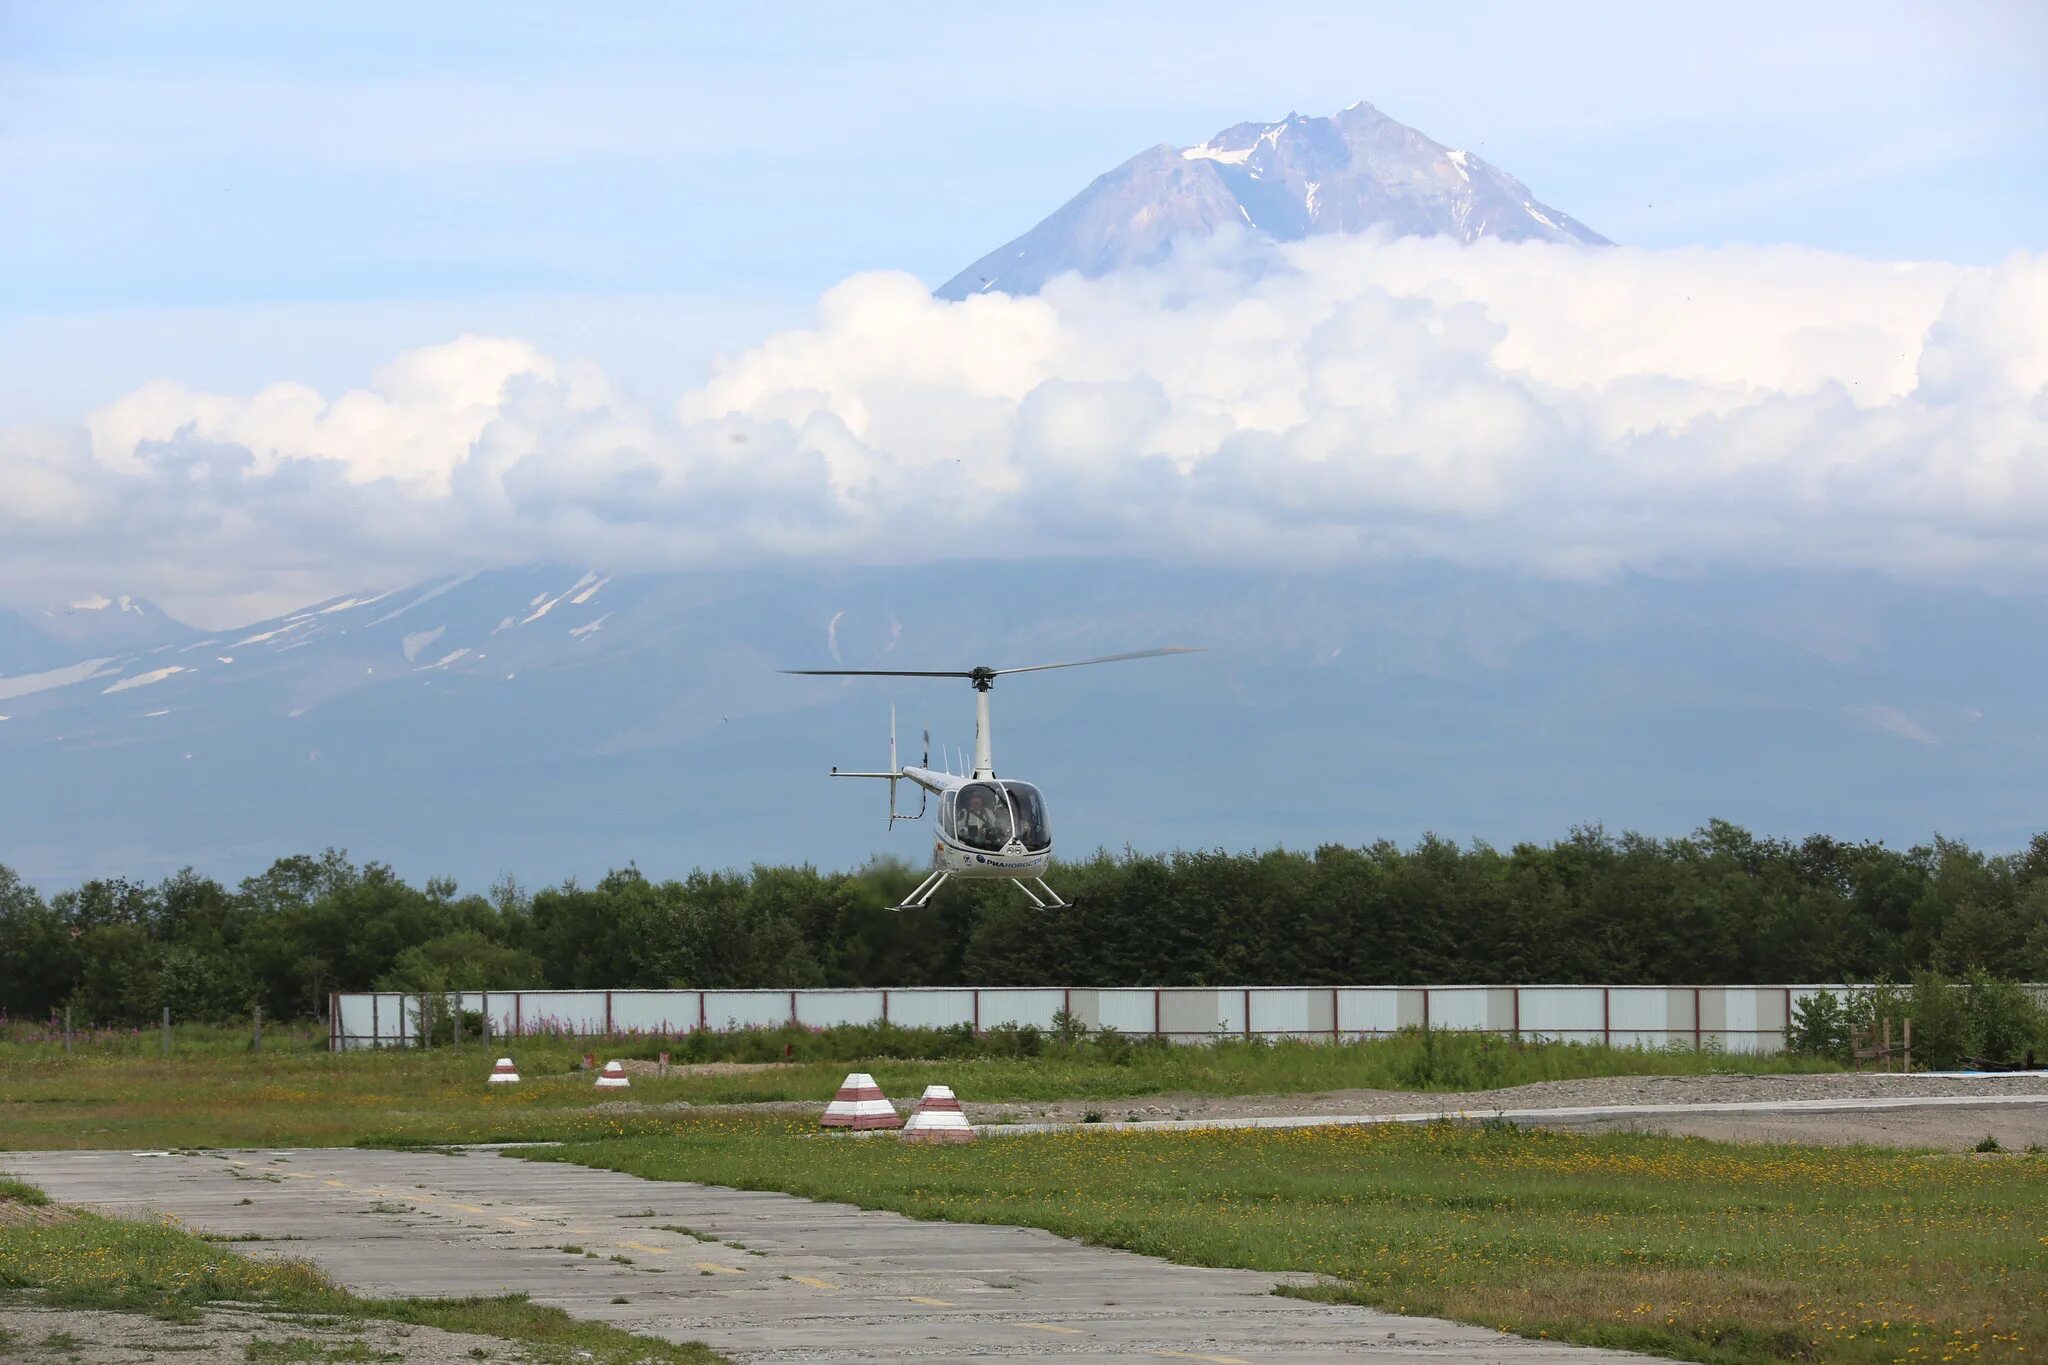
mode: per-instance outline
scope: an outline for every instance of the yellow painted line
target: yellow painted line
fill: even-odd
[[[477,1215],[484,1215],[487,1211],[479,1206],[457,1203],[451,1203],[451,1207],[464,1212]]]
[[[746,1273],[739,1269],[714,1262],[702,1261],[695,1263],[695,1268],[712,1273],[735,1275],[741,1275]]]
[[[531,1228],[536,1225],[528,1220],[513,1216],[500,1215],[497,1220],[520,1228]]]
[[[908,1301],[921,1305],[937,1307],[952,1307],[959,1306],[950,1301],[932,1297],[910,1296]]]
[[[1076,1335],[1086,1334],[1082,1330],[1069,1327],[1051,1324],[1026,1322],[1019,1325],[1030,1329],[1059,1334]]]
[[[330,1187],[346,1190],[350,1188],[345,1182],[333,1179],[323,1179],[321,1183]]]
[[[1161,1357],[1209,1362],[1213,1365],[1250,1365],[1250,1362],[1234,1357],[1215,1355],[1196,1354],[1170,1350],[1159,1350],[1152,1353]]]
[[[310,1173],[298,1172],[284,1172],[280,1174],[286,1178],[293,1178],[308,1179],[313,1178]]]
[[[810,1276],[798,1274],[793,1274],[788,1277],[793,1281],[821,1290],[832,1290],[838,1287],[824,1280]]]
[[[671,1253],[671,1249],[636,1241],[622,1241],[618,1245],[630,1249],[653,1254],[666,1255]]]

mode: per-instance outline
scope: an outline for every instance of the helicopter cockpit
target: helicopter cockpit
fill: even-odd
[[[978,781],[948,792],[940,809],[941,832],[969,848],[996,853],[1015,842],[1029,852],[1039,852],[1050,847],[1051,840],[1042,797],[1033,785],[1015,781]]]

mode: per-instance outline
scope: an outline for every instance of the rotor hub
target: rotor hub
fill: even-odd
[[[988,666],[978,666],[970,671],[969,675],[972,685],[977,691],[986,692],[991,690],[998,674],[996,670]]]

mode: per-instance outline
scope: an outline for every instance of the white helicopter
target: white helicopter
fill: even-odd
[[[1043,799],[1035,785],[1011,779],[997,779],[992,761],[989,695],[996,679],[1002,676],[1201,651],[1183,647],[1167,647],[1068,662],[998,669],[984,666],[962,671],[831,669],[781,670],[796,675],[969,679],[976,692],[976,723],[973,768],[967,777],[930,767],[929,731],[924,732],[925,750],[920,765],[898,767],[895,710],[891,707],[889,772],[846,772],[834,767],[831,776],[882,779],[889,781],[889,824],[923,817],[929,797],[938,796],[939,809],[931,873],[894,909],[921,909],[950,877],[1010,879],[1040,910],[1070,907],[1043,879],[1053,844]],[[897,782],[908,780],[921,788],[919,811],[913,815],[897,813]]]

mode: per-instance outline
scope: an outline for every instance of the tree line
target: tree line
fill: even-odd
[[[1077,904],[1040,912],[1005,884],[954,881],[924,910],[890,910],[921,874],[891,861],[844,873],[777,865],[658,881],[629,866],[597,881],[529,891],[510,881],[468,895],[444,878],[413,885],[379,863],[357,864],[338,851],[285,858],[233,887],[187,870],[155,884],[100,878],[45,896],[0,865],[0,1012],[39,1020],[70,1005],[80,1023],[145,1023],[167,1006],[181,1019],[318,1016],[331,991],[626,987],[1536,983],[1769,983],[1904,979],[1924,969],[2048,980],[2048,833],[2016,853],[1990,854],[1944,838],[1904,849],[1832,839],[1773,840],[1718,821],[1685,838],[1661,839],[1584,827],[1553,843],[1497,848],[1440,839],[1259,853],[1105,854],[1059,866],[1055,882]]]

